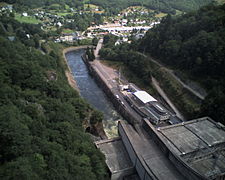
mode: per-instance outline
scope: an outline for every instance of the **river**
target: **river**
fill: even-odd
[[[81,57],[81,56],[84,52],[84,49],[80,49],[78,50],[77,50],[66,53],[66,58],[68,65],[69,65],[75,80],[80,91],[81,96],[89,102],[92,106],[101,111],[104,115],[103,126],[107,136],[110,138],[118,136],[117,127],[117,121],[123,118],[118,114],[110,101],[100,87],[96,84],[95,80],[91,77],[86,66]]]

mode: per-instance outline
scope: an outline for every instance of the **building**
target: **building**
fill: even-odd
[[[127,178],[128,180],[130,176],[137,176],[136,171],[127,152],[125,147],[120,137],[119,138],[115,138],[108,140],[103,140],[95,142],[96,147],[100,149],[102,151],[106,158],[106,164],[108,165],[109,173],[110,171],[111,180],[121,180]],[[137,178],[133,178],[135,179],[139,180],[138,176]]]
[[[136,91],[138,92],[134,92],[133,94],[136,100],[140,102],[140,103],[144,105],[150,102],[156,102],[157,100],[146,92],[144,91]]]
[[[29,15],[27,14],[29,13],[26,12],[22,13],[22,15],[23,16],[27,17]]]
[[[64,34],[61,36],[60,36],[59,40],[63,42],[66,42],[64,41],[69,42],[73,42],[77,37],[76,33],[67,33],[69,34]]]
[[[165,151],[170,160],[177,168],[181,172],[187,177],[191,180],[204,179],[208,179],[225,180],[225,128],[223,124],[217,123],[211,119],[207,117],[204,118],[201,118],[174,125],[159,128],[155,131],[153,127],[146,121],[146,128],[148,132],[155,133],[156,137],[156,141],[160,141],[161,146]]]
[[[147,106],[148,106],[154,111],[158,114],[159,114],[159,117],[160,121],[168,120],[170,117],[170,116],[168,112],[161,104],[156,101],[152,101],[154,102],[149,102]]]
[[[133,85],[130,86],[132,91],[134,90],[136,92],[126,93],[126,99],[127,101],[136,112],[144,118],[146,118],[153,123],[157,125],[165,123],[170,119],[170,115],[168,111],[153,97],[146,92],[144,91],[137,90]]]
[[[123,172],[118,169],[119,165],[127,175],[134,175],[136,173],[141,180],[225,180],[225,126],[219,123],[214,122],[213,120],[207,117],[205,117],[178,124],[155,128],[148,120],[144,119],[142,126],[140,126],[138,131],[128,123],[120,121],[118,124],[119,137],[114,145],[110,143],[108,145],[103,140],[97,143],[99,148],[106,156],[106,163],[112,170],[117,168],[116,174]],[[126,167],[131,171],[124,171]],[[109,153],[113,151],[113,154]]]

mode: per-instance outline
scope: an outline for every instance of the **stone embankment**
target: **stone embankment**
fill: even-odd
[[[89,46],[80,46],[76,47],[70,47],[63,50],[63,57],[68,69],[68,70],[65,71],[65,74],[71,87],[79,92],[79,89],[75,80],[74,79],[72,72],[67,62],[66,58],[65,54],[66,56],[66,53],[77,50],[82,49],[84,49],[88,47]]]
[[[71,70],[67,62],[66,56],[65,56],[67,52],[75,51],[81,49],[86,49],[88,47],[93,47],[91,46],[80,46],[76,47],[70,47],[63,50],[63,57],[66,64],[68,70],[65,71],[65,74],[68,80],[68,82],[72,88],[79,92],[79,89],[77,84],[74,78]],[[83,125],[86,130],[89,129],[89,132],[96,136],[98,136],[102,139],[107,139],[107,137],[103,127],[103,124],[101,123],[97,123],[94,125],[92,125],[89,123],[90,117],[89,115],[88,119],[85,119],[85,123],[84,121]]]
[[[116,97],[115,90],[111,87],[110,86],[101,76],[94,67],[94,65],[87,59],[86,55],[83,55],[82,58],[86,65],[87,65],[89,72],[95,79],[97,83],[102,89],[110,100],[116,109],[130,124],[134,125],[138,123],[138,121],[126,108],[126,107],[121,104]]]

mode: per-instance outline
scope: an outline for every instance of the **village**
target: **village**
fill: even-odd
[[[145,8],[141,6],[135,6],[129,7],[123,10],[119,14],[112,16],[106,16],[104,9],[98,6],[90,4],[85,4],[83,9],[78,9],[67,6],[61,8],[56,4],[48,9],[41,8],[24,11],[20,12],[16,12],[13,6],[5,3],[0,5],[0,13],[14,13],[15,19],[23,23],[37,24],[41,26],[41,29],[47,32],[52,32],[52,39],[56,42],[74,43],[75,41],[89,40],[100,37],[109,33],[119,37],[119,40],[115,44],[120,44],[123,42],[130,42],[129,39],[132,36],[138,39],[142,38],[147,31],[155,25],[160,23],[160,21],[166,14],[161,13],[151,10]],[[83,18],[86,17],[90,19],[90,23],[84,25],[84,23],[81,19]],[[91,19],[90,17],[96,17]]]

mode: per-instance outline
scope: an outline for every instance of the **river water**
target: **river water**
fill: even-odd
[[[117,128],[117,124],[118,120],[122,119],[120,115],[118,114],[110,101],[102,90],[96,83],[94,79],[89,75],[88,70],[86,66],[81,57],[81,55],[84,53],[84,49],[79,49],[81,50],[77,50],[66,53],[66,57],[68,64],[69,65],[75,80],[76,80],[81,96],[85,99],[94,107],[102,112],[103,112],[104,116],[103,124],[106,135],[110,138],[118,136]]]

